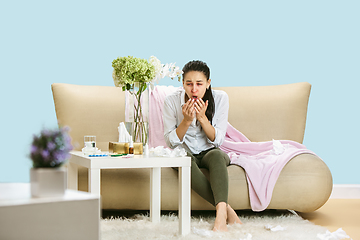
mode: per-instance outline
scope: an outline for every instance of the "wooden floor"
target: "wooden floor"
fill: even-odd
[[[299,213],[299,215],[315,224],[320,225],[326,227],[329,231],[333,232],[340,228],[341,228],[354,240],[360,240],[360,199],[329,199],[327,203],[322,207],[315,212],[307,213]]]

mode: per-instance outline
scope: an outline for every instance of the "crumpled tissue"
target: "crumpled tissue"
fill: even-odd
[[[119,141],[117,142],[130,142],[131,138],[131,137],[126,128],[124,122],[120,122],[119,125],[118,129],[119,135]]]
[[[322,240],[340,240],[346,238],[350,238],[342,228],[339,228],[339,229],[331,233],[331,232],[327,230],[326,233],[322,234],[317,234],[317,237]]]
[[[282,231],[286,229],[287,228],[281,227],[283,226],[278,225],[275,227],[274,227],[270,225],[265,225],[265,227],[264,225],[265,229],[275,232],[278,231]]]
[[[280,155],[285,151],[285,147],[283,145],[279,140],[274,140],[273,138],[272,142],[273,140],[273,150],[276,155]]]
[[[163,146],[157,146],[159,147],[151,148],[150,151],[150,156],[163,157],[183,157],[187,155],[186,151],[183,147],[179,146],[172,150]]]

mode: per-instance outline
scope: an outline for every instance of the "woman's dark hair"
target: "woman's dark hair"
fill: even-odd
[[[185,74],[191,71],[196,71],[201,72],[205,75],[207,80],[211,79],[210,78],[210,70],[206,63],[202,61],[198,60],[195,60],[191,61],[186,64],[185,65],[182,70],[183,72],[183,82]],[[205,114],[211,124],[214,114],[215,108],[215,104],[214,99],[212,94],[211,85],[207,88],[207,89],[204,95],[203,100],[204,102],[208,101],[208,106]]]

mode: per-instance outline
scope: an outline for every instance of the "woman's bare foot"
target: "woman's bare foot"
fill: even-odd
[[[227,205],[227,220],[228,224],[232,225],[233,224],[237,223],[238,224],[242,224],[241,220],[239,218],[234,210],[235,209],[232,209],[230,205]]]
[[[227,224],[226,226],[227,218],[227,205],[225,202],[221,202],[216,205],[216,215],[215,222],[214,226],[213,231],[227,231]]]

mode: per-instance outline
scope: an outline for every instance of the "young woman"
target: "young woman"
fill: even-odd
[[[168,147],[173,148],[181,144],[187,151],[192,160],[191,173],[191,188],[206,200],[216,207],[216,217],[213,231],[227,231],[227,224],[241,223],[236,213],[227,202],[228,200],[228,176],[227,167],[230,163],[229,156],[218,148],[222,143],[224,139],[227,127],[229,103],[227,94],[225,92],[211,89],[210,69],[203,61],[191,61],[184,66],[183,71],[183,89],[175,92],[167,96],[164,103],[163,115],[164,125],[164,136]],[[199,168],[208,168],[210,175],[210,182],[205,176]]]

